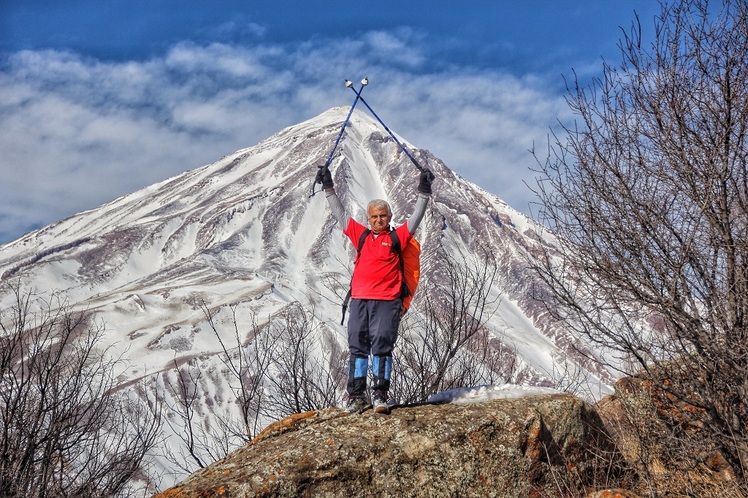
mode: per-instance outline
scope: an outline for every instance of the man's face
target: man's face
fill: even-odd
[[[372,232],[377,233],[384,231],[388,228],[390,223],[391,217],[388,213],[387,209],[384,207],[376,208],[378,207],[371,207],[368,211],[368,217],[369,223],[371,227]]]

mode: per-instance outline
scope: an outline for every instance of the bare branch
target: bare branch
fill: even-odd
[[[536,192],[542,206],[540,218],[558,233],[562,251],[547,254],[542,264],[537,265],[538,274],[553,290],[553,312],[596,344],[619,352],[618,368],[647,377],[662,388],[662,403],[692,407],[693,419],[704,426],[701,436],[714,442],[738,471],[748,465],[748,362],[748,173],[748,5],[744,2],[709,2],[705,0],[686,0],[663,6],[651,46],[644,46],[638,19],[621,42],[621,66],[603,65],[603,76],[587,88],[576,80],[570,85],[567,101],[579,120],[565,127],[565,137],[553,135],[546,157],[538,159],[540,177]]]

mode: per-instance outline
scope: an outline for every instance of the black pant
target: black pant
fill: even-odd
[[[352,299],[348,323],[348,341],[350,357],[349,362],[347,392],[352,395],[362,394],[366,389],[366,379],[369,355],[373,355],[372,368],[373,379],[372,388],[387,391],[389,387],[392,364],[392,352],[398,336],[398,331],[401,315],[402,300],[398,298],[393,300],[370,300]]]

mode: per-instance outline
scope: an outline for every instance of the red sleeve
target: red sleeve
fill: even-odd
[[[350,239],[352,244],[357,247],[359,239],[361,235],[367,228],[352,218],[349,218],[348,224],[343,233]]]

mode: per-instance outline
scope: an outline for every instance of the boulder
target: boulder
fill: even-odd
[[[514,497],[585,496],[592,491],[617,487],[628,478],[618,473],[620,457],[597,414],[587,403],[571,395],[555,394],[463,404],[422,405],[395,407],[389,416],[368,411],[350,416],[335,408],[294,415],[271,425],[250,443],[223,459],[193,474],[181,483],[156,496],[162,498],[289,496],[342,497],[396,496],[411,497]]]

